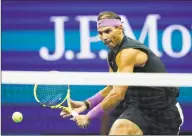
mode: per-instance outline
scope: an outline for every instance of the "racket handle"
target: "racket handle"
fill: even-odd
[[[76,113],[78,112],[73,111],[71,111],[71,115],[74,117],[80,114]]]
[[[72,110],[71,112],[70,109],[67,107],[60,106],[59,108],[60,108],[66,111],[72,115],[74,117],[80,114],[78,114],[78,113]]]
[[[75,121],[75,117],[80,114],[76,113],[78,112],[73,111],[72,110],[70,114],[73,116],[70,120]]]

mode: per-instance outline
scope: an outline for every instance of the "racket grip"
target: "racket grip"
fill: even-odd
[[[73,111],[72,110],[70,114],[73,116],[70,120],[75,121],[75,117],[80,114],[76,113],[78,112]]]
[[[71,111],[71,115],[74,117],[80,114],[76,113],[78,112],[73,111]]]

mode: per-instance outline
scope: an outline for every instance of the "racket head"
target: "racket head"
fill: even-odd
[[[43,106],[45,107],[56,108],[61,108],[61,104],[62,106],[66,101],[68,98],[70,92],[69,85],[41,85],[35,84],[34,89],[34,96],[37,102]],[[62,107],[64,107],[63,105]]]

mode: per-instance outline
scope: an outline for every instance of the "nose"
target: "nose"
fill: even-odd
[[[108,39],[106,34],[103,34],[103,40],[106,41]]]

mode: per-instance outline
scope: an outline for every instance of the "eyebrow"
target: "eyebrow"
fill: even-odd
[[[106,32],[107,31],[111,30],[111,28],[109,28],[103,31],[98,31],[98,33]]]

